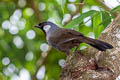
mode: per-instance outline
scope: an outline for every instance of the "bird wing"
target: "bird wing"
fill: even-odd
[[[58,41],[57,45],[60,45],[71,41],[76,40],[77,42],[78,38],[76,37],[80,37],[85,36],[83,34],[74,30],[70,29],[61,28],[60,30],[59,28],[60,33],[57,31],[57,35],[58,34],[61,34],[57,37],[61,39],[57,39],[61,41]]]
[[[69,34],[76,36],[85,36],[83,34],[74,30],[70,29],[64,29],[63,27],[63,31]]]

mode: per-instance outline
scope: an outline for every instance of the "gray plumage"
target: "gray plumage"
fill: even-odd
[[[70,53],[70,49],[76,46],[77,48],[80,44],[81,43],[86,43],[101,51],[106,51],[106,49],[111,49],[113,48],[112,45],[109,44],[105,42],[98,40],[86,37],[82,34],[81,33],[71,29],[60,28],[55,24],[51,22],[43,22],[41,23],[37,26],[35,27],[42,29],[45,34],[46,34],[46,38],[49,44],[55,48],[61,51],[66,53],[68,56]]]

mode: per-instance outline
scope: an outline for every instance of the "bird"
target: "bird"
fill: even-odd
[[[81,43],[85,43],[101,51],[106,51],[108,49],[112,49],[113,47],[113,46],[106,42],[99,40],[90,38],[85,36],[81,33],[72,29],[61,28],[57,25],[52,22],[48,21],[44,21],[46,22],[42,22],[35,26],[35,27],[40,29],[45,33],[46,39],[49,45],[50,45],[60,51],[66,53],[66,55],[70,55],[71,51],[70,53],[71,48],[75,48],[74,47],[78,48]]]

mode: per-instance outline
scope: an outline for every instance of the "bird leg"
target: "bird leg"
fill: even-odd
[[[67,51],[66,53],[67,55],[66,62],[69,62],[73,57],[79,46],[76,46],[76,47],[72,54],[71,55],[70,51]]]
[[[79,46],[76,46],[76,47],[73,53],[75,53],[77,50]]]
[[[72,58],[72,56],[69,50],[67,51],[66,52],[67,56],[66,59],[66,63],[70,63],[69,62]]]
[[[68,62],[72,59],[72,55],[70,54],[68,57],[67,55],[66,62]]]
[[[79,46],[76,46],[75,50],[73,52],[72,56],[75,56],[75,54]]]

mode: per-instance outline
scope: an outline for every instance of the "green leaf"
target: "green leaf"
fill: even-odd
[[[66,28],[71,28],[78,24],[80,24],[84,19],[85,18],[89,16],[92,16],[98,12],[94,10],[92,10],[81,14],[80,16],[68,23],[65,27]]]
[[[84,33],[82,34],[86,35],[90,32],[92,32],[92,28],[90,27],[88,27],[84,25],[82,26],[80,26],[79,32]]]
[[[109,23],[110,23],[112,18],[111,17],[109,13],[105,11],[100,12],[102,13],[102,23],[100,24],[102,24],[105,29]]]
[[[120,5],[114,8],[109,12],[113,13],[116,12],[120,12]]]
[[[60,0],[61,4],[61,7],[64,14],[65,3],[66,5],[66,0]]]
[[[103,30],[103,26],[102,25],[98,25],[102,22],[101,14],[102,15],[100,12],[98,13],[94,16],[92,17],[92,21],[93,31],[95,34],[95,38],[97,38]]]
[[[99,3],[94,0],[84,0],[84,3],[87,5],[91,5],[89,6],[96,5],[101,5]]]

